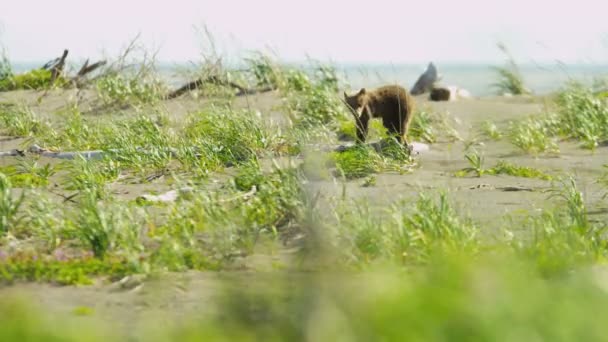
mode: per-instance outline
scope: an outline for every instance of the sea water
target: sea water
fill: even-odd
[[[608,64],[565,64],[557,63],[551,64],[527,64],[519,65],[519,71],[523,79],[525,86],[535,94],[541,95],[556,91],[563,87],[567,82],[573,80],[588,84],[592,84],[595,80],[608,77]],[[399,84],[408,89],[412,87],[420,75],[425,71],[427,64],[334,64],[338,75],[350,90],[354,90],[365,87],[371,88],[386,84]],[[498,64],[472,64],[434,63],[442,78],[440,83],[446,86],[456,86],[467,89],[474,97],[496,95],[499,91],[494,85],[498,80],[498,74],[494,68],[502,65]],[[177,87],[189,81],[186,70],[192,64],[159,63],[158,71],[163,79],[172,87]],[[16,73],[22,72],[39,67],[45,63],[13,63],[13,68]]]

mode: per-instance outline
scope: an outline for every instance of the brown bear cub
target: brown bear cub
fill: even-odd
[[[414,105],[413,99],[403,87],[396,85],[388,85],[372,90],[367,90],[363,87],[356,95],[348,96],[344,91],[344,101],[350,108],[356,120],[357,136],[357,142],[365,142],[368,132],[369,120],[372,118],[382,118],[383,126],[388,130],[391,135],[398,135],[399,141],[407,147],[411,149],[407,136],[408,129],[412,120]]]

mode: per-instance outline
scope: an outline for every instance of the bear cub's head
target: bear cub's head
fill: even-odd
[[[363,88],[356,94],[351,96],[348,96],[345,91],[344,94],[344,100],[353,110],[357,111],[361,108],[365,106],[366,96],[366,90],[367,89]]]

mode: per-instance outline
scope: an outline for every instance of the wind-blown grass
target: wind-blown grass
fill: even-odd
[[[583,147],[592,149],[607,141],[608,141],[608,102],[606,98],[594,93],[592,89],[576,83],[570,83],[563,91],[559,93],[557,101],[557,108],[558,124],[555,126],[559,129],[558,133],[563,136],[568,138],[577,140],[583,142]]]
[[[504,44],[500,43],[499,42],[498,47],[507,57],[506,65],[502,67],[493,67],[493,69],[498,75],[498,81],[492,85],[497,89],[499,94],[503,94],[506,93],[515,95],[527,94],[531,92],[525,87],[523,78],[521,74],[518,66],[514,59],[510,54],[507,48]]]

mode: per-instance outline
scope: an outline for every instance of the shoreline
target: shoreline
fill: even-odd
[[[557,63],[553,65],[541,65],[523,64],[518,66],[525,84],[535,96],[547,96],[559,91],[568,81],[576,81],[588,86],[592,85],[596,80],[608,77],[608,64],[598,65],[581,64],[563,65]],[[363,88],[373,88],[390,83],[397,83],[409,89],[424,70],[427,64],[369,64],[365,65],[347,64],[333,64],[339,77],[346,88],[356,89]],[[443,77],[438,83],[443,86],[455,86],[462,89],[466,89],[474,98],[480,98],[498,95],[493,86],[498,77],[494,68],[501,65],[475,64],[466,65],[462,64],[437,64],[439,74]],[[187,63],[179,64],[171,64],[167,62],[158,62],[157,67],[157,74],[164,83],[170,88],[176,88],[196,78],[196,68]],[[38,64],[30,63],[12,63],[14,73],[21,73],[41,67],[43,63]],[[309,72],[314,68],[314,64],[298,65],[288,63],[284,64]],[[67,67],[72,68],[79,63],[70,63]],[[231,66],[230,69],[239,69]]]

